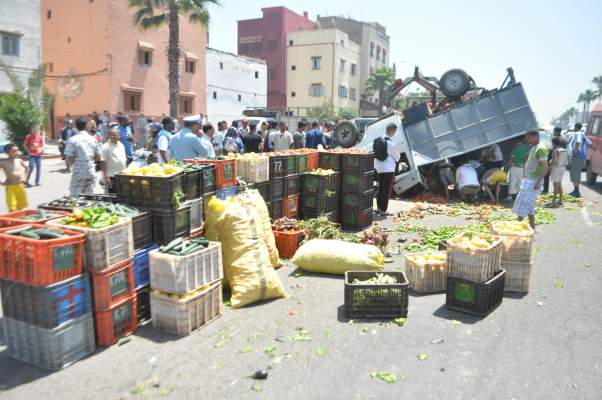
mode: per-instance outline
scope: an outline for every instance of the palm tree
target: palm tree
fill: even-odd
[[[384,102],[385,93],[385,89],[393,83],[395,76],[395,72],[388,67],[383,67],[376,70],[370,75],[366,81],[365,92],[372,92],[370,93],[378,92],[379,96],[379,116],[383,115],[382,114],[382,110]]]
[[[595,77],[592,79],[592,83],[597,86],[597,97],[598,99],[602,99],[602,75],[598,75],[600,76]]]
[[[596,99],[597,97],[597,93],[591,89],[587,89],[587,90],[580,94],[578,98],[578,103],[583,103],[584,107],[583,112],[583,121],[581,122],[586,122],[587,115],[586,115],[590,108],[590,103]]]
[[[155,29],[167,24],[169,30],[169,41],[167,54],[168,62],[169,97],[170,115],[174,116],[178,116],[179,80],[180,42],[179,33],[180,15],[188,15],[188,23],[198,23],[207,28],[209,21],[209,13],[207,6],[209,3],[219,5],[219,0],[128,0],[129,7],[136,9],[133,19],[136,26],[143,30]]]

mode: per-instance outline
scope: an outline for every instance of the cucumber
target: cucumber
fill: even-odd
[[[25,237],[32,239],[41,239],[41,236],[34,232],[35,231],[28,230],[23,231],[19,232],[19,235]]]
[[[177,246],[181,244],[183,240],[183,238],[177,238],[173,240],[165,246],[162,246],[159,250],[162,252],[166,253],[173,249]]]
[[[29,230],[33,228],[32,225],[26,225],[15,229],[8,230],[3,233],[11,235],[17,235],[21,233],[22,232]]]
[[[188,255],[197,251],[204,248],[202,245],[196,244],[192,244],[185,250],[187,251],[183,251],[179,254],[182,256]]]
[[[61,238],[67,236],[67,235],[61,232],[49,229],[43,228],[45,229],[38,229],[31,231],[39,235],[43,238],[50,238],[48,239]]]

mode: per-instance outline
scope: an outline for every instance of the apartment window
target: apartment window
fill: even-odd
[[[370,42],[370,57],[374,57],[374,46],[375,46],[374,42]]]
[[[296,92],[291,92],[291,97],[295,97],[296,96]]]
[[[383,63],[387,62],[385,61],[387,53],[387,50],[383,48],[382,51],[382,59]]]
[[[348,91],[346,86],[340,85],[338,89],[338,93],[339,97],[341,97],[346,98],[348,94]]]
[[[54,63],[50,62],[48,63],[47,64],[47,71],[51,73],[53,72],[53,64]]]
[[[214,90],[212,95],[213,99],[217,99],[217,92],[215,91]]]
[[[275,80],[276,78],[276,69],[272,68],[268,70],[269,79],[271,80]]]
[[[291,68],[291,70],[295,71],[296,70],[296,66],[294,65],[292,65]]]
[[[380,58],[381,51],[381,47],[379,46],[377,46],[376,59],[379,60]]]
[[[223,62],[220,62],[219,65],[220,69],[224,70],[222,69],[224,69]]]
[[[293,46],[294,41],[292,40],[289,41],[289,46]]]
[[[52,17],[52,12],[51,10],[47,10],[47,19],[51,19]]]
[[[258,79],[259,77],[259,72],[257,71],[255,71],[254,74],[255,79]]]
[[[321,68],[321,57],[319,56],[315,56],[317,57],[311,57],[311,62],[312,68],[313,70],[317,70]]]
[[[250,51],[250,45],[246,43],[242,44],[239,44],[239,54],[248,54]]]
[[[242,97],[240,94],[236,97],[238,97],[238,101],[241,102],[242,101]]]
[[[18,57],[20,53],[20,36],[18,35],[6,33],[2,33],[2,55],[14,56]]]
[[[340,59],[340,71],[345,71],[345,65],[346,61],[344,59]]]
[[[355,76],[357,73],[357,64],[353,63],[352,62],[350,69],[351,75]]]
[[[317,83],[315,84],[311,84],[309,90],[309,95],[312,97],[319,97],[324,95],[324,88],[321,83]]]
[[[374,73],[374,68],[372,67],[369,68],[369,73],[370,75]]]
[[[180,114],[192,114],[194,111],[194,97],[190,96],[180,96],[179,99],[179,104]]]
[[[68,37],[67,40],[68,43],[71,43],[71,37]]]
[[[145,49],[139,49],[138,52],[139,60],[139,64],[145,66],[151,66],[152,64],[152,51]]]
[[[350,89],[349,99],[350,98],[352,100],[356,100],[357,98],[356,90],[357,89],[354,88]]]
[[[340,42],[341,46],[343,46],[344,48],[345,44],[345,43],[343,39],[341,39]]]
[[[259,53],[261,52],[263,47],[261,42],[259,42],[251,44],[250,49],[251,52],[254,53]]]
[[[185,70],[187,73],[191,73],[194,74],[195,72],[196,62],[194,61],[186,60],[185,63]]]
[[[141,111],[141,107],[142,93],[137,92],[123,91],[124,101],[123,99],[124,107],[124,111],[129,112],[136,112]]]

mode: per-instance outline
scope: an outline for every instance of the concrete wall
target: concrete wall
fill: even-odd
[[[266,61],[268,70],[268,107],[284,107],[286,103],[286,33],[302,30],[310,30],[315,28],[315,24],[304,15],[300,15],[284,7],[262,8],[263,18],[238,21],[238,54]]]
[[[287,48],[287,107],[293,110],[297,115],[302,114],[312,107],[318,107],[327,102],[332,102],[336,109],[343,108],[359,109],[359,76],[360,46],[349,40],[346,33],[333,29],[318,30],[289,33],[287,37],[288,44],[292,41],[293,45]],[[324,95],[319,97],[310,96],[310,85],[320,83],[324,88]],[[338,90],[339,84],[348,87],[348,98],[340,97]],[[312,57],[321,57],[320,69],[312,69]],[[353,62],[357,65],[357,72],[355,76],[351,75],[350,67]],[[356,99],[352,101],[349,97],[352,89],[356,89]],[[340,62],[341,58],[345,60],[345,71],[340,71]]]
[[[267,107],[267,67],[265,61],[239,56],[207,47],[206,52],[207,92],[207,112],[209,120],[216,125],[218,121],[225,120],[229,122],[242,117],[243,110],[248,107]],[[213,99],[213,92],[217,98]]]
[[[51,93],[56,94],[55,107],[55,125],[67,112],[73,116],[86,115],[93,111],[101,112],[107,109],[112,115],[124,110],[123,88],[138,90],[142,93],[141,112],[148,116],[158,117],[169,112],[169,98],[167,72],[168,68],[167,58],[168,30],[167,26],[144,32],[132,25],[133,10],[128,8],[127,2],[119,0],[74,1],[56,0],[42,0],[42,18],[44,62],[52,66],[54,75],[64,75],[73,70],[82,75],[73,79],[59,78],[49,79],[47,85]],[[197,58],[195,74],[185,72],[184,55],[180,60],[180,93],[194,96],[192,113],[206,114],[206,88],[205,63],[206,29],[199,24],[189,24],[186,17],[180,19],[180,39],[182,51],[194,54]],[[154,48],[152,66],[141,66],[138,61],[139,42],[150,43]],[[47,11],[51,11],[51,18],[47,18]],[[130,113],[134,117],[138,112]]]
[[[12,33],[20,35],[20,49],[18,56],[3,55],[0,48],[0,60],[9,67],[12,72],[20,78],[25,80],[30,74],[32,70],[38,67],[41,63],[41,30],[40,7],[40,0],[0,0],[0,37],[3,32]],[[12,91],[13,87],[4,71],[0,71],[0,93]],[[5,140],[4,128],[4,124],[0,119],[0,141]]]

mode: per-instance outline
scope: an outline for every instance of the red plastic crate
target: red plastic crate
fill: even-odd
[[[39,212],[39,210],[33,209],[25,209],[11,212],[0,216],[0,227],[4,227],[20,225],[39,224],[44,224],[48,221],[54,219],[62,217],[69,213],[62,211],[55,211],[43,210],[48,214],[48,218],[43,219],[39,220],[26,220],[22,218],[35,214]]]
[[[121,338],[130,335],[136,330],[137,324],[137,296],[135,294],[113,305],[108,309],[101,311],[95,311],[94,316],[96,337],[98,345],[108,346],[114,344]]]
[[[292,218],[296,218],[298,214],[299,206],[299,195],[293,195],[283,199],[282,213],[284,217]]]
[[[319,168],[319,151],[316,150],[315,152],[308,152],[307,155],[307,171],[310,171]]]
[[[221,188],[231,186],[235,186],[237,182],[237,164],[236,159],[192,159],[183,161],[187,163],[197,164],[214,165],[215,167],[215,183],[217,188]]]
[[[291,258],[295,253],[304,239],[306,235],[305,231],[288,230],[290,231],[273,231],[275,238],[276,246],[278,250],[280,257],[287,258]]]
[[[133,271],[133,259],[129,258],[99,272],[92,272],[91,276],[92,278],[94,309],[98,311],[108,309],[113,305],[124,299],[131,297],[135,293]]]
[[[68,237],[62,238],[43,240],[32,239],[21,236],[6,234],[2,232],[18,228],[18,226],[7,227],[0,229],[0,279],[6,279],[34,285],[45,286],[73,277],[82,273],[85,234],[67,229],[38,224],[28,224],[37,229],[50,228],[68,234]]]

